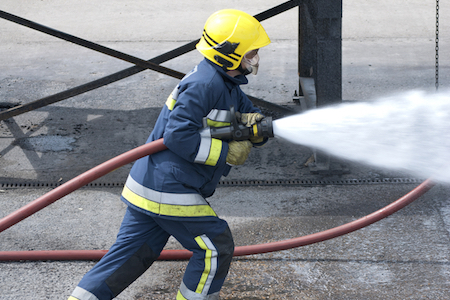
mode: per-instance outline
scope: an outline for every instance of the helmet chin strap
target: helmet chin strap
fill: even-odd
[[[247,68],[244,69],[242,66],[242,62],[236,70],[240,72],[241,74],[245,76],[251,74],[252,72],[252,70],[250,70]]]
[[[222,64],[222,67],[225,72],[229,71],[229,68],[232,67],[232,63],[223,58],[218,55],[217,54],[214,58],[218,63]],[[253,70],[254,67],[253,66],[249,66],[249,68],[244,68],[241,63],[238,68],[235,69],[241,73],[241,74],[245,76],[251,74]],[[254,73],[256,76],[257,68],[256,71]]]

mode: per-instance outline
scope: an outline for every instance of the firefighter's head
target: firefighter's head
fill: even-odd
[[[234,70],[238,70],[245,74],[252,73],[256,73],[259,59],[258,53],[258,49],[270,44],[270,39],[259,21],[252,16],[244,12],[233,9],[225,9],[216,12],[209,17],[205,24],[202,37],[196,47],[207,59],[220,66],[227,71]]]

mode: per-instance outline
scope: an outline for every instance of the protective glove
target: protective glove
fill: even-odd
[[[264,117],[262,114],[258,113],[242,113],[236,112],[236,116],[239,122],[240,122],[248,127],[250,127],[257,123],[255,122],[261,121]],[[249,137],[250,141],[254,144],[260,144],[264,142],[264,138],[262,137]]]
[[[237,117],[240,122],[248,127],[250,127],[255,124],[257,123],[255,122],[261,121],[264,117],[262,114],[258,113],[240,113]],[[240,114],[240,118],[239,116]]]
[[[250,140],[252,144],[260,144],[264,142],[264,137],[250,137],[249,140]]]
[[[245,141],[232,141],[228,143],[228,153],[226,158],[226,162],[230,165],[243,165],[246,160],[247,159],[252,147],[252,143],[248,140],[243,140]]]

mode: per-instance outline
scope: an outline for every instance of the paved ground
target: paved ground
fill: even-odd
[[[448,185],[437,185],[432,190],[403,210],[371,226],[339,238],[308,246],[281,252],[236,258],[222,294],[222,299],[447,299],[450,292],[450,201]],[[108,159],[142,144],[151,130],[156,116],[177,80],[148,70],[111,85],[0,123],[0,183],[39,182],[53,184],[66,181]],[[230,223],[237,245],[255,244],[286,239],[317,232],[355,220],[381,208],[402,196],[419,184],[419,179],[412,183],[374,184],[374,179],[410,177],[406,174],[343,161],[351,173],[338,177],[323,177],[312,175],[304,164],[311,155],[311,150],[274,139],[263,149],[253,151],[246,165],[234,169],[226,180],[314,180],[326,183],[322,185],[219,187],[210,202],[214,209]],[[366,100],[394,92],[416,89],[434,90],[435,28],[435,3],[419,1],[344,1],[343,22],[343,100]],[[147,59],[151,58],[198,38],[206,18],[214,11],[225,7],[221,1],[172,1],[168,2],[128,1],[23,1],[3,0],[0,9],[86,39]],[[4,105],[27,103],[127,68],[129,64],[55,39],[0,19],[0,102]],[[121,187],[80,189],[0,234],[0,251],[60,249],[107,249],[113,242],[125,208],[119,199]],[[297,11],[293,10],[263,23],[272,39],[273,44],[262,51],[261,73],[245,88],[248,94],[282,105],[293,106],[291,97],[297,86]],[[65,262],[50,261],[46,262],[0,262],[0,299],[64,299],[95,262],[77,261]],[[173,299],[186,262],[157,262],[118,299]],[[48,188],[12,188],[8,185],[0,191],[1,218],[47,192]],[[448,88],[450,52],[447,13],[450,7],[440,3],[440,77],[441,89]],[[254,14],[280,3],[274,0],[264,0],[255,5],[254,1],[227,1],[227,7],[237,7]],[[186,73],[201,57],[193,52],[163,64]],[[128,165],[100,179],[98,183],[123,183],[129,169]],[[369,183],[343,184],[350,179],[366,179]],[[176,241],[171,240],[167,249],[180,248]]]

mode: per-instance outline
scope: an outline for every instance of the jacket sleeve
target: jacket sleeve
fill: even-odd
[[[180,89],[177,94],[177,98],[169,117],[164,134],[164,144],[172,151],[188,161],[213,166],[226,164],[226,157],[228,150],[228,144],[218,139],[211,138],[208,130],[202,130],[203,126],[203,119],[214,106],[213,99],[217,99],[217,95],[214,95],[215,91],[205,84],[191,83],[187,85],[181,85]]]

